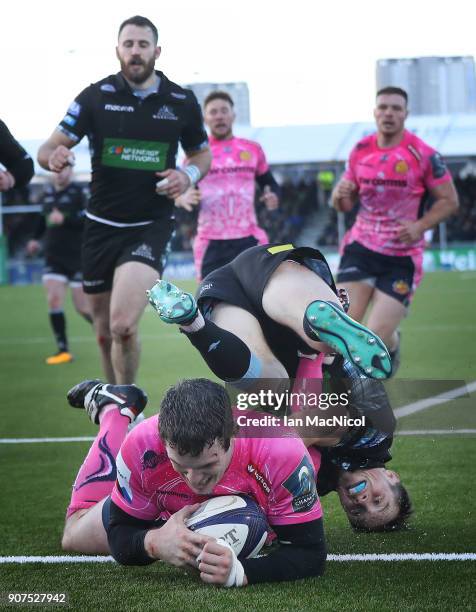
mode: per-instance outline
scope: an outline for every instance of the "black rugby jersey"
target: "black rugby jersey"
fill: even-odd
[[[44,249],[48,255],[55,254],[63,256],[80,256],[86,199],[82,188],[79,184],[72,182],[64,190],[56,191],[53,185],[46,186],[44,195],[42,199],[43,216],[34,237],[39,239],[46,229]],[[64,222],[60,225],[53,225],[48,223],[48,216],[54,209],[59,210],[64,216]]]
[[[110,76],[84,89],[72,103],[58,128],[68,137],[78,142],[86,135],[90,142],[92,170],[91,195],[87,211],[101,218],[120,223],[132,223],[172,217],[173,200],[155,193],[157,179],[155,172],[176,167],[176,158],[179,142],[185,151],[199,150],[206,145],[207,139],[200,107],[192,91],[184,89],[171,82],[162,72],[156,71],[160,81],[159,92],[142,99],[137,97],[121,73]]]

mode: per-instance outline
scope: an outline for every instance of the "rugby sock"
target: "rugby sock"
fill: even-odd
[[[71,498],[67,511],[67,517],[80,509],[91,507],[111,493],[116,479],[116,456],[123,441],[127,434],[130,418],[121,414],[114,403],[101,409],[99,431],[78,473],[73,486]]]
[[[246,344],[236,335],[219,327],[210,320],[205,319],[203,327],[197,331],[189,334],[185,329],[181,328],[181,332],[185,334],[192,344],[198,350],[209,367],[216,376],[225,381],[235,381],[243,378],[248,371],[250,366],[252,356],[250,351]]]
[[[302,395],[308,393],[319,395],[322,390],[322,366],[325,355],[322,352],[317,355],[300,356],[295,378],[292,389],[291,413],[299,412],[307,407],[302,399]]]
[[[50,323],[60,352],[68,352],[68,344],[66,334],[66,321],[65,316],[63,310],[59,311],[50,311],[49,314]]]

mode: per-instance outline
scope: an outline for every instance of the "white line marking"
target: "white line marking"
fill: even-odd
[[[404,553],[372,554],[330,554],[326,557],[328,561],[346,562],[372,562],[379,561],[388,562],[411,561],[476,561],[476,553]],[[63,555],[59,556],[4,556],[0,557],[0,564],[14,564],[37,563],[47,564],[62,563],[115,563],[114,559],[110,556],[84,556]]]
[[[451,429],[447,430],[441,429],[435,429],[433,430],[407,430],[395,431],[396,435],[410,436],[417,435],[441,435],[464,434],[476,434],[476,429]]]
[[[93,441],[96,437],[86,436],[79,437],[57,437],[35,438],[0,438],[0,444],[20,444],[24,443],[63,442],[74,442]]]
[[[0,444],[15,444],[38,443],[48,443],[85,442],[91,442],[95,440],[95,437],[91,436],[79,436],[77,437],[57,437],[35,438],[0,438]],[[396,435],[403,436],[432,435],[449,435],[476,434],[476,429],[436,429],[434,430],[406,430],[396,431]]]
[[[400,418],[426,409],[435,405],[445,403],[462,395],[476,391],[476,381],[472,381],[472,382],[457,388],[432,397],[417,401],[402,407],[396,409],[394,412],[396,418]]]

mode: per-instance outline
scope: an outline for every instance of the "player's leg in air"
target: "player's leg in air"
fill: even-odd
[[[165,323],[178,323],[215,374],[224,380],[237,381],[252,367],[254,378],[272,377],[261,358],[250,345],[256,339],[259,327],[264,338],[274,324],[274,337],[279,336],[279,331],[291,330],[310,350],[340,353],[369,377],[386,378],[390,373],[390,359],[385,346],[378,336],[346,315],[341,305],[327,264],[319,252],[312,249],[295,249],[290,245],[278,245],[273,247],[255,247],[244,252],[230,264],[211,274],[203,281],[198,294],[200,309],[191,295],[164,281],[157,283],[148,293],[150,301]],[[231,321],[236,315],[232,304],[254,315],[256,325],[248,327],[246,319]],[[271,356],[276,352],[267,335],[267,347],[271,347]],[[241,376],[235,376],[238,364],[241,368]]]
[[[137,421],[147,403],[147,396],[141,389],[133,385],[115,385],[105,384],[98,380],[87,380],[73,387],[68,394],[68,400],[71,406],[85,409],[92,422],[99,425],[99,431],[78,473],[74,483],[70,502],[67,511],[62,541],[62,548],[67,551],[80,552],[86,554],[109,554],[109,548],[104,523],[108,520],[104,515],[104,501],[112,491],[116,478],[116,456],[130,426]]]

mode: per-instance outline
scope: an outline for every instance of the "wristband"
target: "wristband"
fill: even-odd
[[[196,184],[200,179],[202,177],[200,169],[195,165],[191,164],[192,165],[187,165],[183,170],[184,173],[189,177],[191,184],[192,185]]]

